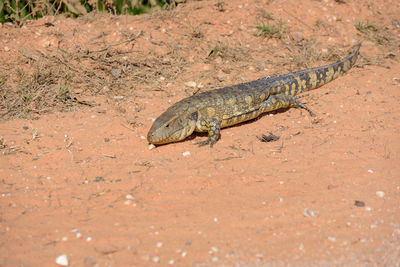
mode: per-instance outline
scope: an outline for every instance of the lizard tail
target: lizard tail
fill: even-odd
[[[285,94],[294,96],[306,91],[308,91],[319,87],[337,78],[347,72],[356,62],[361,44],[358,44],[354,51],[349,55],[341,60],[331,64],[319,67],[313,68],[284,75],[270,78],[269,79],[271,83],[271,94]]]

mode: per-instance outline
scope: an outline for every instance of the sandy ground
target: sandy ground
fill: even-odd
[[[151,265],[204,266],[336,265],[400,266],[400,66],[399,62],[400,6],[399,1],[302,1],[302,7],[295,1],[225,1],[224,11],[218,10],[217,1],[189,2],[173,10],[133,17],[113,17],[99,14],[77,19],[49,17],[15,28],[5,24],[0,29],[0,58],[4,63],[0,70],[15,80],[14,71],[18,68],[33,72],[40,62],[61,49],[119,49],[130,53],[117,55],[122,61],[138,55],[154,54],[166,60],[148,63],[148,73],[158,67],[150,76],[135,76],[138,80],[124,80],[107,68],[108,77],[92,86],[90,78],[84,83],[70,82],[71,92],[78,98],[97,103],[91,106],[74,106],[68,111],[56,107],[21,118],[4,117],[0,125],[2,141],[0,160],[0,266],[55,266],[57,256],[65,254],[71,266],[147,266]],[[313,41],[318,44],[314,51],[325,53],[334,46],[344,55],[362,40],[360,64],[338,79],[312,92],[302,100],[319,116],[315,121],[307,113],[294,109],[265,115],[256,120],[223,130],[221,140],[212,148],[195,146],[194,142],[205,139],[205,135],[195,135],[185,141],[149,149],[145,138],[153,120],[171,104],[193,93],[297,69],[292,63],[302,52],[297,43]],[[262,38],[253,33],[262,12],[267,12],[286,23],[286,33],[282,40]],[[371,22],[392,33],[391,40],[395,45],[383,45],[354,27],[356,21]],[[271,132],[281,138],[276,142],[262,143],[257,137]],[[207,56],[219,42],[229,47],[215,57]],[[122,91],[115,92],[104,83],[113,81]],[[128,32],[138,37],[133,42],[119,42],[127,39]],[[329,62],[321,59],[310,63],[316,66]],[[99,94],[86,91],[99,87]],[[86,60],[81,66],[92,67]],[[101,41],[93,42],[99,35]]]

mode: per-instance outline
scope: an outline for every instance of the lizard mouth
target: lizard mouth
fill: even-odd
[[[147,138],[148,142],[152,144],[164,144],[172,142],[175,142],[183,139],[182,137],[181,139],[182,133],[182,129],[180,129],[173,132],[167,133],[169,134],[159,135],[155,132],[149,132]]]

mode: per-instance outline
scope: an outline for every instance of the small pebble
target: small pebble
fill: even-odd
[[[69,264],[68,259],[66,254],[63,254],[59,256],[56,259],[56,263],[59,265],[64,266],[68,266]]]
[[[172,259],[168,261],[168,264],[172,265],[176,262]]]
[[[161,259],[157,256],[155,256],[152,258],[153,262],[158,263],[160,260]]]
[[[369,169],[368,172],[369,173],[373,173],[373,170]]]
[[[197,85],[196,82],[192,81],[190,81],[185,84],[185,85],[189,87],[196,88]]]
[[[307,208],[305,208],[303,212],[303,215],[306,217],[314,217],[318,215],[318,212],[315,211]]]
[[[223,74],[219,75],[218,76],[218,80],[222,82],[223,80],[224,82],[227,78],[227,75]]]
[[[76,232],[76,238],[80,238],[82,235],[82,234],[78,232],[77,234]]]
[[[371,211],[373,209],[369,206],[365,206],[366,211]]]
[[[212,257],[211,261],[213,262],[217,262],[219,260],[218,257]]]
[[[328,240],[332,242],[336,242],[336,238],[334,237],[328,237]]]
[[[184,257],[188,254],[187,253],[185,250],[184,252],[182,252],[181,256]]]
[[[86,240],[88,242],[89,242],[93,239],[91,237],[87,237]]]
[[[190,152],[188,151],[186,151],[181,154],[185,157],[190,156]]]
[[[382,191],[377,191],[376,194],[378,197],[383,198],[385,195],[386,194]]]
[[[163,244],[162,242],[157,242],[156,246],[158,247],[156,248],[161,248]]]
[[[10,51],[10,48],[6,46],[5,45],[4,49],[6,52]]]
[[[155,148],[156,146],[154,144],[150,144],[148,147],[149,150],[151,150]]]
[[[134,200],[134,198],[131,194],[127,194],[125,198],[129,200]]]
[[[187,246],[191,245],[192,242],[189,240],[185,242],[186,247]]]

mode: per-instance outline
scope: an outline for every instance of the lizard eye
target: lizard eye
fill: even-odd
[[[168,128],[170,124],[168,124],[164,127]]]
[[[190,119],[197,121],[198,117],[198,113],[197,112],[193,112],[195,113],[192,113],[190,117],[192,118]]]

